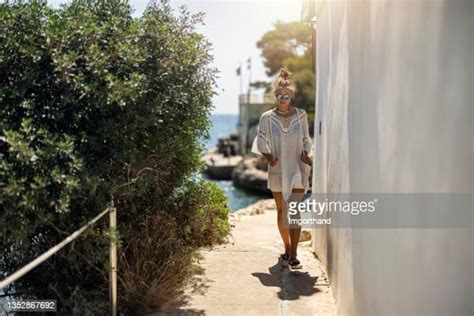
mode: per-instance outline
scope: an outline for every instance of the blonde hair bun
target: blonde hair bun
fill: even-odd
[[[282,67],[279,72],[279,74],[274,83],[274,86],[272,92],[273,94],[277,92],[275,91],[281,88],[285,88],[291,90],[294,94],[296,90],[296,86],[295,85],[290,78],[291,78],[292,74],[286,67]]]
[[[279,77],[284,79],[288,80],[292,74],[289,70],[284,67],[280,69]]]

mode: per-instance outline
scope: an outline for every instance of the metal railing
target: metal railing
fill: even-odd
[[[61,242],[53,247],[29,263],[6,278],[0,282],[0,290],[11,284],[42,263],[72,241],[78,237],[87,229],[108,213],[109,213],[109,224],[111,229],[115,231],[117,224],[117,212],[112,199],[107,208],[79,229],[74,232]],[[109,286],[109,293],[110,315],[117,316],[117,243],[115,238],[110,238],[109,261],[110,259]]]

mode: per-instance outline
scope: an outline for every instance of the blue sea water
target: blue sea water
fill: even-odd
[[[228,205],[232,212],[250,205],[263,198],[268,198],[268,196],[263,196],[260,194],[255,194],[234,186],[231,180],[223,180],[217,181],[208,179],[206,176],[202,176],[210,181],[216,182],[219,186],[226,194],[228,198]],[[217,142],[218,138],[226,136],[237,129],[238,119],[238,114],[211,114],[212,127],[210,129],[210,139],[203,141],[208,149],[214,147]]]
[[[210,129],[210,139],[204,141],[208,149],[214,147],[217,143],[218,138],[226,136],[233,132],[237,130],[238,120],[238,114],[212,114],[211,119],[212,125]]]

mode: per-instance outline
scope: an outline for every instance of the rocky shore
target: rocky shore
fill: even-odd
[[[252,156],[246,156],[243,160],[239,162],[232,172],[232,175],[231,175],[234,186],[239,187],[261,193],[271,193],[267,187],[267,178],[268,164],[264,158]]]

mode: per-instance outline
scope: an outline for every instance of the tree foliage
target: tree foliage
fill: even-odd
[[[257,43],[257,47],[261,50],[261,54],[264,60],[264,64],[268,76],[272,77],[278,74],[281,67],[287,67],[293,74],[293,79],[297,87],[294,103],[307,111],[310,119],[314,116],[315,93],[315,76],[312,68],[311,37],[311,27],[306,24],[298,22],[285,23],[277,20],[272,30],[265,33]],[[257,82],[252,86],[257,87],[265,87],[266,91],[270,91],[273,82],[264,83],[262,82]]]
[[[49,8],[45,0],[7,1],[0,4],[0,142],[1,226],[2,230],[0,268],[4,276],[13,272],[62,240],[101,211],[113,197],[118,210],[119,261],[119,288],[121,307],[125,310],[145,310],[151,306],[143,306],[140,297],[146,296],[157,305],[167,300],[151,286],[143,288],[141,284],[154,284],[176,290],[186,277],[193,251],[198,247],[220,242],[228,232],[227,216],[228,210],[224,194],[213,185],[195,179],[194,174],[201,169],[202,136],[207,136],[216,70],[211,67],[210,43],[193,28],[202,21],[202,14],[191,14],[183,7],[175,16],[167,0],[150,3],[141,18],[134,18],[128,1],[73,0],[57,9]],[[108,292],[108,238],[107,221],[101,221],[83,236],[22,278],[6,291],[25,297],[59,299],[59,312],[66,314],[97,314],[107,310]],[[159,218],[169,222],[159,234],[148,234]],[[144,269],[165,269],[160,273],[139,273]]]

